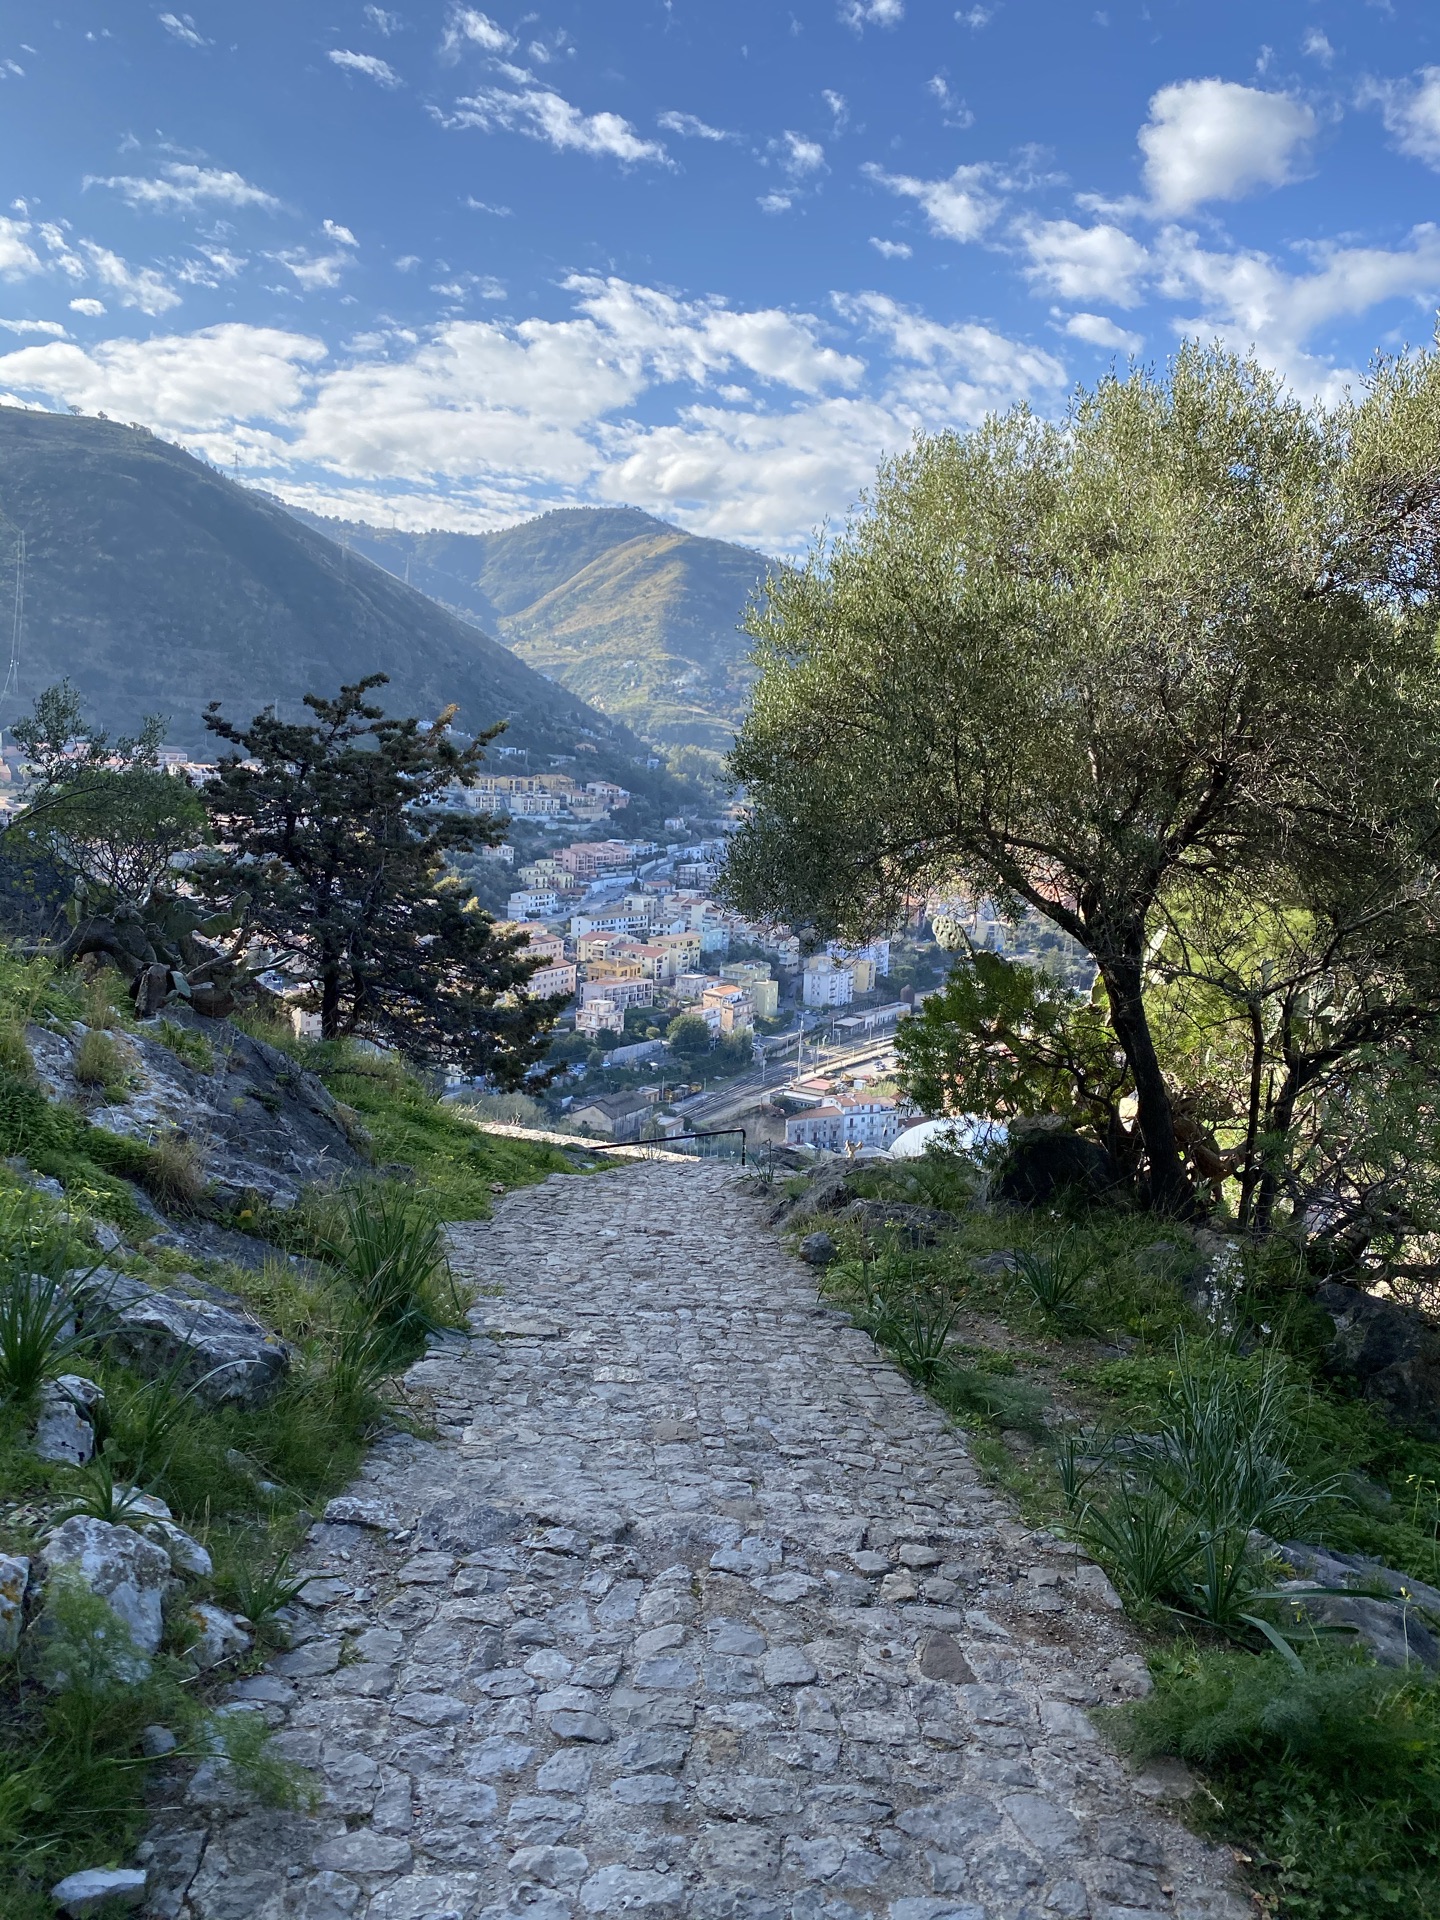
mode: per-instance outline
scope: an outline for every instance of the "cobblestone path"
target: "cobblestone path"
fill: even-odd
[[[208,1765],[152,1837],[157,1913],[203,1920],[566,1920],[625,1913],[658,1920],[1240,1920],[1251,1908],[1233,1889],[1225,1856],[1206,1850],[1164,1812],[1162,1778],[1131,1779],[1096,1734],[1085,1709],[1136,1692],[1145,1674],[1105,1580],[983,1488],[958,1432],[845,1319],[816,1302],[813,1277],[783,1250],[726,1168],[652,1164],[588,1179],[559,1176],[505,1198],[494,1222],[457,1231],[458,1265],[485,1289],[474,1317],[488,1337],[431,1354],[409,1376],[440,1437],[388,1439],[310,1538],[313,1579],[294,1648],[233,1692],[282,1727],[281,1745],[325,1782],[315,1815],[279,1815],[233,1805],[223,1773]]]

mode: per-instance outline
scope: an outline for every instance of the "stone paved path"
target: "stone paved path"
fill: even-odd
[[[246,1811],[209,1767],[155,1832],[156,1913],[205,1920],[577,1920],[624,1913],[673,1920],[1240,1920],[1251,1908],[1232,1888],[1227,1866],[1165,1815],[1159,1777],[1132,1782],[1097,1735],[1084,1709],[1134,1693],[1145,1674],[1105,1580],[985,1490],[955,1429],[844,1318],[816,1302],[812,1275],[783,1251],[727,1168],[652,1165],[587,1179],[560,1176],[505,1198],[495,1222],[458,1231],[458,1265],[486,1289],[474,1318],[491,1336],[432,1354],[411,1371],[440,1438],[388,1440],[311,1538],[313,1580],[295,1648],[234,1692],[282,1728],[280,1744],[324,1779],[325,1801],[313,1817]]]

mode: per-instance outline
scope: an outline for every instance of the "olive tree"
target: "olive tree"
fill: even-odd
[[[1165,897],[1197,878],[1241,895],[1373,832],[1397,861],[1423,859],[1439,772],[1433,595],[1440,586],[1440,360],[1423,354],[1378,364],[1361,394],[1330,410],[1304,406],[1254,361],[1190,346],[1165,371],[1108,378],[1051,423],[1019,407],[969,432],[923,438],[887,465],[851,525],[798,568],[773,575],[749,619],[762,677],[731,762],[752,806],[729,861],[728,893],[738,907],[852,940],[892,920],[906,896],[961,885],[1045,915],[1093,956],[1134,1085],[1151,1202],[1185,1210],[1190,1198],[1147,998],[1147,968]]]

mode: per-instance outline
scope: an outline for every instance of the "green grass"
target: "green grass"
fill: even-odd
[[[1363,1664],[1352,1656],[1309,1654],[1302,1673],[1273,1653],[1259,1657],[1187,1648],[1155,1661],[1155,1693],[1114,1716],[1119,1738],[1138,1760],[1172,1754],[1202,1769],[1210,1791],[1198,1808],[1203,1828],[1246,1849],[1267,1910],[1294,1920],[1374,1920],[1389,1913],[1424,1920],[1440,1913],[1440,1683],[1422,1671],[1399,1673]]]

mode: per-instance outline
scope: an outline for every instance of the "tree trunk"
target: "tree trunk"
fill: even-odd
[[[1194,1194],[1184,1171],[1174,1130],[1171,1105],[1143,1002],[1142,940],[1138,936],[1124,943],[1130,950],[1098,961],[1109,998],[1110,1021],[1129,1064],[1137,1095],[1137,1123],[1149,1161],[1149,1201],[1156,1210],[1187,1218],[1195,1211]]]
[[[321,981],[321,1038],[328,1041],[341,1037],[341,1006],[342,970],[340,960],[326,956],[322,962]]]
[[[1264,1036],[1262,1011],[1258,1001],[1252,1000],[1248,1008],[1251,1030],[1252,1055],[1238,1222],[1242,1231],[1250,1226],[1252,1202],[1259,1173],[1256,1163],[1256,1146],[1259,1132],[1264,1056]]]

